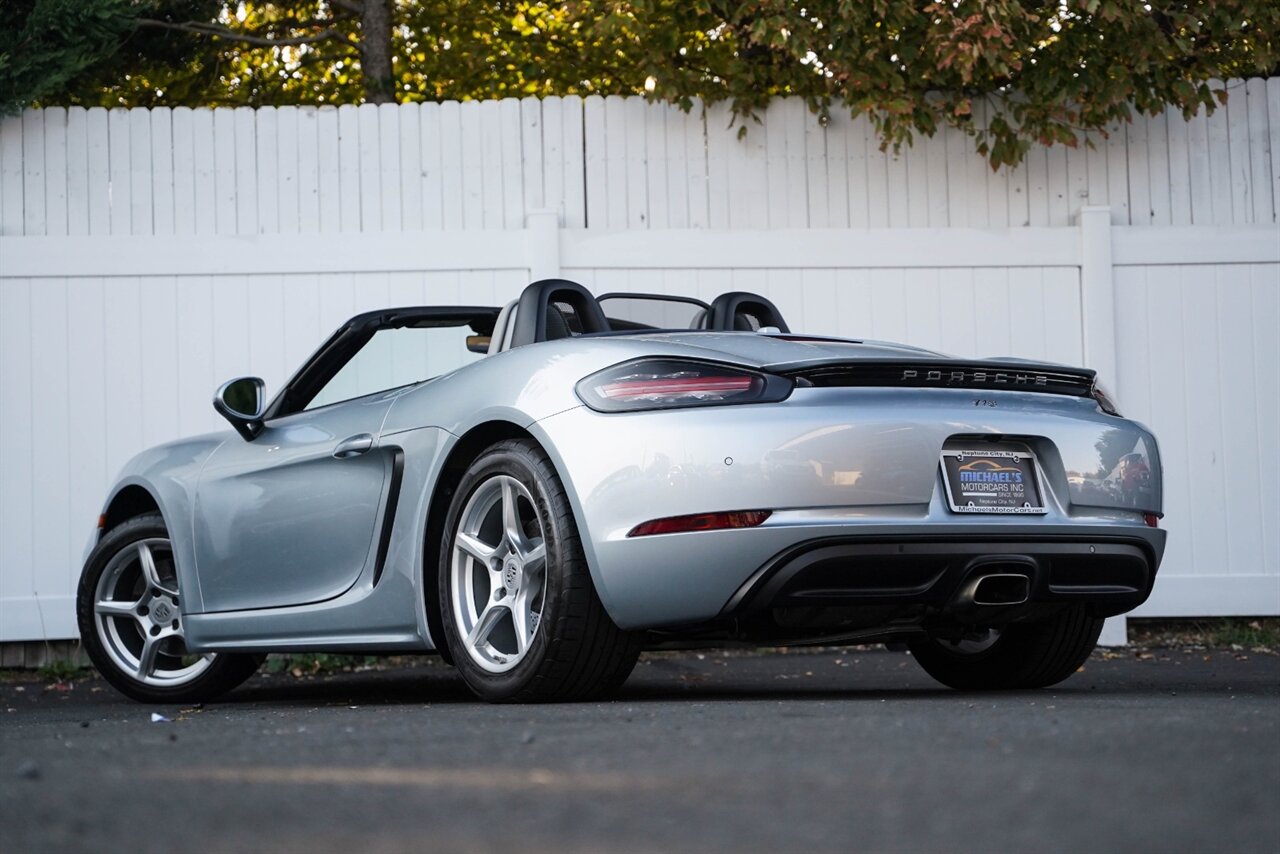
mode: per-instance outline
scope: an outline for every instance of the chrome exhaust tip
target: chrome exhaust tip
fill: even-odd
[[[960,603],[981,606],[1007,606],[1023,604],[1028,601],[1030,592],[1030,578],[1026,575],[1015,573],[995,573],[980,576],[972,579],[964,586],[959,597]]]

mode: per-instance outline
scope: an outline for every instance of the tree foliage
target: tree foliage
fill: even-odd
[[[75,81],[91,69],[97,70],[115,52],[119,45],[134,29],[134,3],[130,0],[3,0],[0,4],[0,19],[10,28],[0,46],[0,112],[9,112],[28,103],[59,100],[75,87]]]
[[[1131,106],[1153,115],[1169,104],[1189,116],[1225,96],[1213,93],[1209,80],[1265,74],[1277,68],[1280,33],[1280,5],[1273,0],[1226,0],[1212,3],[1117,0],[1073,0],[1061,3],[1012,0],[906,3],[893,0],[807,2],[799,15],[791,0],[761,0],[740,5],[725,19],[740,43],[739,55],[756,50],[768,54],[793,91],[807,96],[818,111],[840,106],[872,117],[886,141],[909,142],[914,133],[932,134],[942,122],[973,133],[994,166],[1019,162],[1032,143],[1077,145],[1081,132],[1129,119]],[[760,91],[737,76],[739,60],[723,76],[738,113],[748,113],[762,106]],[[974,122],[974,106],[985,102],[990,119],[985,130]],[[807,80],[793,70],[803,64],[815,71]]]
[[[237,3],[170,0],[5,0],[25,21],[17,48],[0,55],[0,105],[22,102],[119,105],[337,103],[484,98],[557,94],[646,94],[690,107],[695,101],[730,101],[744,131],[773,96],[803,96],[822,120],[836,110],[870,116],[887,145],[898,145],[949,124],[969,133],[993,166],[1018,163],[1033,143],[1079,145],[1084,133],[1130,118],[1131,109],[1155,114],[1168,104],[1188,116],[1227,97],[1215,80],[1275,73],[1280,65],[1280,4],[1273,0],[1134,2],[1130,0],[746,0],[625,0],[549,3],[530,0],[247,0]],[[391,59],[374,81],[367,71],[380,43]],[[375,3],[389,12],[384,20],[367,14]]]

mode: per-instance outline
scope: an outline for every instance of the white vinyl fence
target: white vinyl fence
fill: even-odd
[[[822,129],[797,101],[782,100],[739,142],[723,107],[685,113],[638,99],[560,98],[391,106],[214,110],[43,110],[0,121],[0,444],[10,452],[0,472],[0,642],[74,637],[72,598],[84,546],[111,478],[130,455],[155,442],[223,426],[208,404],[215,385],[230,376],[257,373],[274,389],[342,319],[369,308],[409,304],[503,304],[533,278],[563,274],[595,289],[688,293],[708,298],[732,288],[764,292],[804,331],[898,340],[962,355],[1014,355],[1090,365],[1114,386],[1125,411],[1153,426],[1164,452],[1169,550],[1146,615],[1280,615],[1280,520],[1273,486],[1280,481],[1280,229],[1280,80],[1232,84],[1229,105],[1210,118],[1162,116],[1120,128],[1095,148],[1035,150],[1020,169],[992,173],[961,135],[947,132],[896,155],[880,152],[866,122],[838,118]]]

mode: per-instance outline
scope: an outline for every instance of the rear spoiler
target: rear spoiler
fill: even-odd
[[[1086,397],[1092,395],[1096,374],[1093,370],[1017,360],[907,359],[826,360],[768,365],[763,370],[795,379],[801,386],[836,387],[954,388],[1038,392]]]

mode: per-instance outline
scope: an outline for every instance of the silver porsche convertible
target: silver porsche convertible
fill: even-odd
[[[211,698],[240,684],[271,652],[440,653],[486,701],[546,701],[601,697],[621,686],[645,648],[885,642],[906,645],[934,678],[959,689],[1031,688],[1055,684],[1072,674],[1095,646],[1104,618],[1135,608],[1150,595],[1163,550],[1160,459],[1152,433],[1122,416],[1088,370],[1011,359],[957,360],[910,346],[791,333],[775,306],[757,294],[728,293],[713,301],[639,294],[593,295],[577,283],[545,279],[505,307],[400,307],[358,315],[337,330],[270,401],[256,378],[233,379],[218,390],[213,404],[235,429],[154,447],[131,460],[108,496],[84,566],[77,599],[80,634],[94,663],[115,687],[139,701],[187,702]]]

